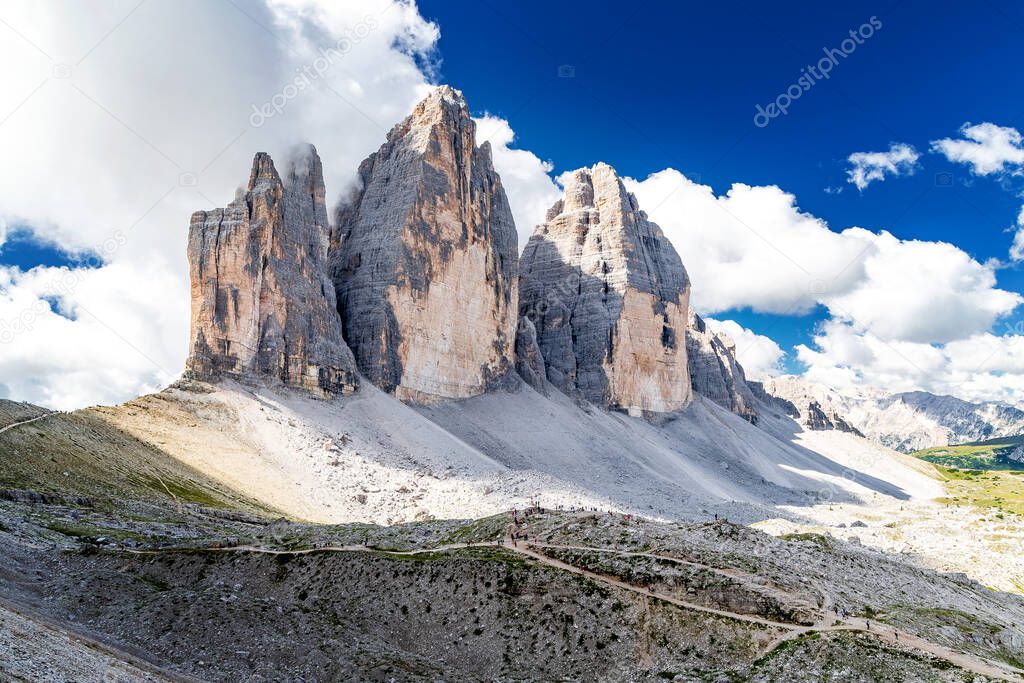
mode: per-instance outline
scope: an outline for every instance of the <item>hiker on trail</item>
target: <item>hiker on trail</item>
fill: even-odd
[[[868,631],[870,631],[871,627],[870,620],[866,620],[866,626]]]

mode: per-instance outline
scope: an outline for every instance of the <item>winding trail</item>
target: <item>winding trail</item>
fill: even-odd
[[[45,413],[29,419],[13,423],[4,427],[0,428],[0,434],[17,427],[35,422],[44,418],[59,414],[61,414],[61,411],[50,411],[52,412]]]
[[[669,556],[607,548],[546,544],[533,541],[515,541],[507,538],[500,542],[458,543],[412,550],[389,550],[361,545],[333,546],[292,550],[281,550],[248,545],[203,549],[216,552],[248,552],[273,555],[301,555],[330,552],[362,552],[406,556],[480,547],[499,548],[527,557],[552,568],[582,576],[600,583],[685,609],[734,620],[782,630],[781,634],[766,645],[760,657],[767,656],[785,643],[813,633],[849,632],[876,638],[903,650],[916,650],[949,662],[974,673],[1003,680],[1024,683],[1024,677],[1008,666],[947,648],[891,626],[878,623],[869,629],[866,618],[831,618],[831,598],[822,587],[816,586],[822,593],[822,618],[812,626],[801,626],[705,606],[660,593],[656,593],[613,577],[593,572],[558,560],[530,548],[556,548],[648,558],[680,563],[701,568],[734,578],[741,578],[743,574]],[[194,548],[156,550],[122,549],[130,554],[151,555],[180,552]]]

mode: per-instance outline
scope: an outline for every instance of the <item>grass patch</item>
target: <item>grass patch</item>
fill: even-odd
[[[943,446],[930,448],[912,453],[915,457],[944,467],[965,470],[998,471],[1013,471],[1024,472],[1024,460],[1013,457],[1014,451],[1024,445],[1024,436],[1016,436],[952,446]]]
[[[938,500],[946,505],[967,506],[985,509],[993,509],[1000,513],[1024,515],[1024,473],[990,470],[965,470],[954,468],[939,467],[939,471],[944,477],[947,496]]]
[[[821,534],[807,532],[803,533],[792,533],[780,535],[780,539],[791,542],[800,542],[809,541],[814,543],[824,550],[829,551],[834,549],[833,544],[829,538]]]

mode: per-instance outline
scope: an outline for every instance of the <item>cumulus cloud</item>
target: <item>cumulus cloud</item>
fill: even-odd
[[[737,359],[743,367],[748,379],[761,379],[765,377],[783,374],[782,361],[786,354],[774,340],[744,327],[732,320],[717,320],[708,318],[704,320],[714,332],[724,334],[731,338],[735,344]]]
[[[0,348],[0,380],[9,396],[61,407],[125,399],[156,386],[182,368],[187,345],[189,293],[184,244],[192,211],[224,205],[247,179],[253,153],[266,150],[280,160],[296,142],[314,142],[323,158],[329,198],[338,197],[354,179],[359,162],[383,142],[386,132],[429,90],[429,67],[440,31],[405,0],[368,0],[358,3],[275,0],[245,3],[150,0],[82,4],[27,0],[5,3],[2,33],[0,60],[9,65],[0,95],[0,145],[8,162],[0,166],[0,220],[30,228],[38,238],[70,252],[105,252],[104,245],[119,235],[124,238],[100,268],[82,272],[77,288],[56,298],[39,283],[48,272],[19,273],[7,268],[0,286],[0,333],[20,323],[23,315],[35,315],[32,325]]]
[[[805,377],[812,381],[836,387],[876,386],[893,392],[923,389],[938,394],[954,395],[969,400],[1000,400],[1010,402],[1019,401],[1024,392],[1024,336],[1017,334],[1000,335],[983,333],[943,345],[897,341],[885,341],[870,333],[857,332],[850,324],[837,320],[832,320],[825,323],[814,339],[814,349],[804,344],[797,347],[797,359],[806,366]]]
[[[848,292],[863,276],[863,263],[857,256],[868,245],[862,236],[833,232],[823,220],[800,210],[794,196],[774,186],[733,185],[727,194],[716,196],[712,188],[693,182],[675,169],[662,170],[641,181],[628,178],[624,182],[637,197],[642,208],[660,225],[680,254],[693,280],[693,303],[698,310],[710,314],[726,310],[747,308],[768,313],[793,314],[810,312],[823,297]]]
[[[1024,300],[1018,293],[998,289],[994,263],[980,263],[955,246],[947,243],[899,239],[884,231],[877,234],[858,228],[852,228],[843,233],[860,238],[869,245],[860,259],[864,276],[848,292],[824,297],[823,301],[834,317],[849,322],[856,331],[869,331],[886,342],[895,340],[926,343],[943,343],[986,331],[1000,318],[1009,314]]]
[[[478,144],[490,142],[495,167],[500,175],[508,197],[518,232],[520,249],[524,246],[535,226],[543,221],[547,210],[561,195],[561,191],[549,175],[553,169],[552,163],[541,159],[529,151],[510,147],[514,140],[514,132],[506,120],[490,115],[485,115],[476,119]]]
[[[980,263],[949,243],[901,240],[886,232],[875,233],[855,226],[836,233],[822,220],[799,209],[794,196],[774,186],[753,187],[736,184],[724,195],[716,196],[710,187],[695,183],[670,168],[638,181],[627,178],[627,184],[654,221],[658,222],[681,255],[693,282],[692,299],[696,308],[709,314],[748,307],[756,311],[783,314],[806,313],[823,304],[833,316],[849,322],[857,332],[870,331],[881,339],[941,343],[989,330],[995,321],[1013,311],[1024,300],[1020,295],[997,288],[994,263]]]
[[[974,125],[966,122],[960,129],[963,138],[958,139],[946,138],[931,142],[931,150],[942,154],[950,161],[970,165],[973,173],[980,175],[1007,172],[1019,173],[1024,162],[1024,148],[1021,134],[1017,129],[986,122]]]
[[[1017,220],[1017,224],[1010,250],[1010,257],[1014,262],[1018,262],[1024,260],[1024,208],[1023,206]]]
[[[915,166],[920,156],[913,146],[903,143],[892,143],[888,151],[884,152],[858,152],[851,154],[847,159],[850,166],[847,170],[848,181],[862,191],[873,181],[883,181],[887,175],[896,176],[904,174],[913,174]]]
[[[91,404],[117,402],[141,392],[157,390],[179,375],[182,350],[181,340],[165,332],[176,329],[188,315],[188,297],[166,295],[179,289],[181,283],[169,270],[150,270],[143,265],[125,261],[98,268],[37,267],[25,272],[10,267],[0,269],[0,397],[30,400],[59,409],[71,409]]]

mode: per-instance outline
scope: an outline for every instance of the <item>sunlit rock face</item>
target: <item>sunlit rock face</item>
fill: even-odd
[[[389,132],[386,143],[359,166],[360,187],[339,207],[331,252],[332,273],[345,334],[362,374],[376,385],[404,400],[427,403],[439,399],[473,397],[508,380],[513,369],[517,314],[517,238],[512,216],[500,178],[493,169],[489,143],[476,147],[475,128],[462,93],[443,85],[416,106],[413,113]]]
[[[692,397],[685,342],[690,288],[689,279],[678,254],[655,223],[650,222],[613,169],[604,163],[570,173],[562,197],[549,211],[545,222],[536,228],[525,249],[520,262],[520,313],[533,321],[548,380],[563,391],[609,408],[624,410],[633,414],[670,413],[686,406]]]
[[[186,365],[186,376],[210,381],[225,376],[243,380],[271,380],[323,394],[350,393],[358,384],[354,358],[345,343],[326,263],[329,235],[322,168],[315,148],[309,146],[299,151],[282,179],[268,154],[260,153],[255,157],[247,189],[225,208],[196,212],[191,219],[188,247],[192,304],[190,353]]]
[[[686,337],[690,377],[693,391],[709,399],[753,423],[757,422],[756,400],[747,383],[744,371],[737,359],[735,344],[729,336],[712,331],[701,317],[691,310]]]

